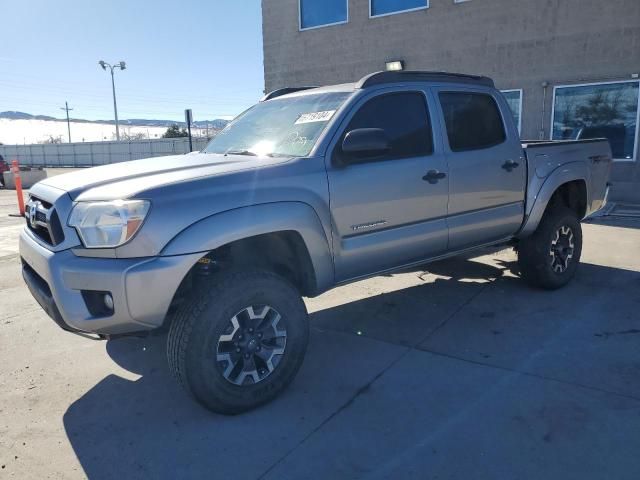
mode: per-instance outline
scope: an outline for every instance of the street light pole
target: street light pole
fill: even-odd
[[[116,92],[115,88],[114,71],[116,68],[120,68],[122,70],[126,69],[126,65],[124,61],[120,61],[118,64],[111,65],[101,60],[98,62],[105,72],[108,67],[110,70],[112,82],[112,87],[114,110],[115,121],[116,133],[116,138],[118,142],[120,140],[118,116],[117,109]]]
[[[113,97],[114,111],[115,120],[116,134],[116,138],[118,142],[120,140],[118,119],[117,106],[115,87],[114,73],[114,69],[115,68],[111,67],[112,90]]]

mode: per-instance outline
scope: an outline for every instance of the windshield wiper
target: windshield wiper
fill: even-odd
[[[257,156],[257,154],[253,152],[246,150],[241,150],[235,151],[231,150],[233,151],[228,151],[224,154],[225,156],[230,155],[238,155],[253,156]]]
[[[236,155],[255,156],[259,156],[258,154],[252,151],[246,150],[239,150],[235,151],[231,150],[224,153],[224,156],[231,155]],[[292,155],[283,153],[274,152],[263,155],[269,157],[292,157]]]

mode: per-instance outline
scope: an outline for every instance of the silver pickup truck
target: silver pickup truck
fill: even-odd
[[[563,286],[574,276],[582,250],[581,220],[604,207],[612,155],[607,140],[522,143],[507,103],[488,77],[428,72],[379,72],[354,83],[316,88],[290,88],[273,92],[228,125],[202,152],[109,165],[50,178],[32,187],[20,248],[24,279],[35,298],[59,326],[68,331],[104,339],[168,327],[167,354],[172,372],[193,396],[211,410],[229,414],[242,412],[271,400],[291,382],[303,361],[308,339],[307,311],[301,297],[318,295],[338,285],[492,245],[507,244],[516,248],[521,276],[535,287],[554,289]]]

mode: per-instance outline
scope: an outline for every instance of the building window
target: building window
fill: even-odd
[[[637,156],[637,144],[639,109],[639,92],[640,82],[632,81],[555,87],[554,92],[554,99],[552,119],[553,123],[551,138],[555,140],[574,139],[607,138],[610,142],[614,158],[618,160],[634,160]]]
[[[348,0],[299,0],[299,26],[300,30],[310,29],[315,28],[348,22]]]
[[[489,148],[502,143],[507,140],[501,115],[494,98],[489,95],[477,93],[455,92],[439,93],[440,102],[443,111],[449,144],[451,151],[456,152]]]
[[[429,0],[370,0],[370,17],[384,16],[399,13],[425,9],[429,7]]]
[[[518,131],[521,135],[522,119],[522,90],[503,90],[502,92],[505,97],[510,108],[513,114],[516,124],[518,128]]]

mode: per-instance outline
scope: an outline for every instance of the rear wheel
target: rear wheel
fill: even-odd
[[[170,368],[177,379],[201,404],[218,413],[235,414],[249,410],[272,400],[293,380],[303,360],[308,340],[308,324],[306,308],[297,290],[283,278],[266,271],[224,272],[212,278],[210,284],[186,302],[176,314],[169,331],[167,349]]]
[[[522,240],[518,246],[518,263],[522,278],[530,284],[539,288],[556,289],[566,285],[574,276],[580,260],[582,247],[582,234],[581,225],[575,212],[564,206],[557,206],[545,213],[536,231],[529,237]]]

